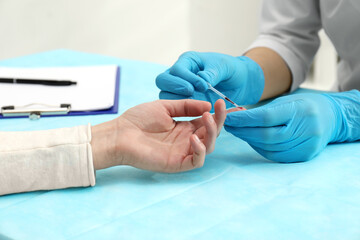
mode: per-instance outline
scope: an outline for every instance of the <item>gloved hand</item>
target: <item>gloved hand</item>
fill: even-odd
[[[245,111],[233,112],[228,114],[225,123],[225,129],[229,132],[249,143],[251,147],[264,157],[279,162],[296,162],[305,161],[311,159],[323,150],[328,143],[335,142],[355,141],[360,139],[360,93],[356,89],[348,92],[327,94],[312,93],[302,94],[297,94],[281,97],[264,106]]]
[[[169,69],[156,78],[156,84],[161,91],[159,97],[162,99],[178,99],[189,98],[210,101],[213,105],[219,97],[209,89],[208,91],[207,81],[214,87],[239,105],[253,104],[258,102],[262,94],[264,87],[264,77],[262,69],[256,62],[245,56],[239,57],[235,57],[228,55],[217,53],[209,53],[187,52],[180,56],[176,63]]]

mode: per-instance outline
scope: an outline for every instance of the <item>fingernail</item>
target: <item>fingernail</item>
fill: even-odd
[[[210,123],[213,124],[214,123],[214,119],[213,116],[211,116],[208,118]]]
[[[197,142],[201,142],[198,136],[196,135],[195,134],[195,139]]]

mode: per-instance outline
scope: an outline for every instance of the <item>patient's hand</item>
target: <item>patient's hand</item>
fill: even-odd
[[[223,100],[218,100],[215,104],[215,115],[210,115],[211,104],[207,102],[187,99],[188,100],[160,100],[135,106],[127,111],[118,118],[108,122],[98,125],[92,127],[92,139],[91,143],[93,152],[93,157],[95,169],[100,169],[118,165],[129,165],[143,169],[162,172],[176,172],[185,171],[203,166],[206,154],[210,153],[214,150],[216,138],[220,132],[226,116],[225,104]],[[191,121],[174,121],[172,117],[203,116]]]

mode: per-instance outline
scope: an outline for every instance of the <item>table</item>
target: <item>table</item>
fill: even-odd
[[[245,143],[222,130],[215,151],[207,157],[203,168],[183,173],[172,174],[156,173],[123,166],[97,171],[97,183],[95,187],[33,192],[9,195],[0,197],[0,239],[178,239],[324,239],[360,239],[360,143],[333,144],[329,146],[317,157],[309,162],[290,164],[280,164],[269,161],[260,156]],[[158,99],[158,90],[154,83],[155,77],[166,69],[165,66],[140,61],[128,60],[67,50],[55,50],[0,62],[1,66],[35,67],[116,64],[121,65],[120,108],[119,114],[131,107],[141,103]],[[26,119],[0,119],[0,131],[37,130],[73,126],[86,123],[97,124],[114,118],[118,115],[96,115],[88,116],[41,118],[37,122]]]

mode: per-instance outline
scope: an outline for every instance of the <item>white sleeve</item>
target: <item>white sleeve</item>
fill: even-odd
[[[257,47],[266,47],[271,49],[278,53],[284,60],[287,64],[292,74],[292,82],[291,91],[295,90],[305,79],[315,55],[319,47],[320,43],[318,32],[321,28],[320,8],[318,0],[264,0],[262,5],[260,27],[260,33],[258,37],[247,50]]]
[[[90,125],[42,131],[20,132],[0,132],[0,195],[21,192],[40,190],[44,190],[84,186],[91,186],[95,185],[95,174],[93,165],[91,145],[91,130]]]

